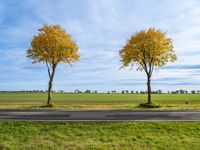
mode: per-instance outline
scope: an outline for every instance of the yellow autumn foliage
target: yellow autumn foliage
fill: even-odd
[[[72,40],[70,35],[66,33],[67,32],[63,29],[62,29],[60,25],[45,25],[37,31],[39,31],[40,32],[36,35],[35,35],[31,43],[31,48],[28,49],[27,53],[27,57],[28,57],[34,60],[34,63],[39,62],[43,62],[47,63],[51,65],[53,64],[57,64],[60,62],[62,62],[70,64],[78,60],[80,56],[79,57],[78,51],[78,47],[74,41]]]
[[[127,66],[136,64],[137,65],[139,70],[143,70],[146,72],[151,74],[153,71],[154,67],[160,67],[164,65],[168,62],[173,62],[177,59],[175,55],[171,38],[168,38],[165,33],[159,30],[153,29],[155,28],[149,28],[151,29],[141,31],[132,36],[131,37],[126,44],[120,51],[121,60],[122,64],[122,67],[127,67]]]

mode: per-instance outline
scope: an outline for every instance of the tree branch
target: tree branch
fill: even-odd
[[[147,74],[149,74],[145,60],[146,59],[145,54],[143,51],[143,55],[144,59],[142,59],[142,61],[144,65],[144,69]]]
[[[152,74],[154,69],[154,65],[152,65],[151,76]]]
[[[152,74],[154,69],[153,58],[152,58],[149,65],[150,65],[150,70],[149,68],[150,77]]]
[[[49,78],[51,78],[50,68],[46,60],[46,64],[48,71]]]

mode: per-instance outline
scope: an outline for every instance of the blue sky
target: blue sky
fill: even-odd
[[[72,91],[76,89],[84,90],[88,89],[101,91],[126,89],[131,90],[146,90],[146,77],[144,72],[137,72],[136,69],[120,69],[120,60],[118,52],[129,38],[133,34],[137,31],[151,27],[158,28],[168,33],[166,34],[173,39],[175,50],[178,58],[177,62],[158,69],[154,72],[153,77],[152,86],[153,90],[161,89],[165,91],[177,89],[200,89],[200,66],[199,62],[200,58],[200,2],[197,0],[144,0],[137,1],[131,0],[45,0],[7,0],[9,1],[0,0],[0,65],[1,69],[0,74],[0,90],[26,90],[39,89],[43,90],[47,89],[48,76],[46,68],[44,64],[31,64],[31,60],[26,58],[26,52],[34,35],[41,26],[46,23],[51,24],[60,24],[73,38],[79,46],[79,50],[81,57],[80,62],[74,63],[72,67],[62,64],[58,67],[53,88],[56,90],[63,89],[61,90]]]

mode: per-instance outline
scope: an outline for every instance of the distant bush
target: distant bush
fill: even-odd
[[[139,104],[139,107],[146,108],[159,108],[162,107],[158,104],[150,103],[151,104],[147,103],[146,103]]]

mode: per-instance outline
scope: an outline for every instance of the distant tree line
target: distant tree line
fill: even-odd
[[[18,91],[0,91],[2,93],[46,93],[49,91],[45,90],[22,90]],[[62,90],[54,91],[54,90],[51,92],[56,93],[64,93],[64,91]]]
[[[76,92],[74,93],[98,93],[98,91],[96,90],[88,90],[82,91],[78,89],[74,91]]]
[[[149,92],[147,91],[131,91],[127,90],[123,90],[122,89],[121,94],[146,94]],[[162,94],[162,91],[160,90],[156,90],[158,91],[151,91],[152,94]]]
[[[189,94],[187,93],[194,94],[200,94],[200,90],[192,90],[190,91],[184,90],[180,89],[182,90],[177,90],[169,92],[172,94]]]
[[[142,91],[141,89],[141,91],[125,90],[119,91],[113,90],[105,92],[99,92],[96,90],[86,90],[82,91],[78,89],[77,89],[73,92],[69,92],[62,90],[58,90],[56,91],[54,90],[51,92],[56,93],[89,93],[87,94],[92,93],[94,94],[99,93],[116,94],[145,94],[149,93],[146,91]],[[176,90],[172,91],[164,92],[163,91],[159,89],[160,90],[152,91],[151,90],[151,94],[200,94],[200,90],[193,90],[189,91],[181,89],[180,90]],[[45,90],[22,90],[18,91],[0,91],[2,93],[46,93],[49,91]]]

